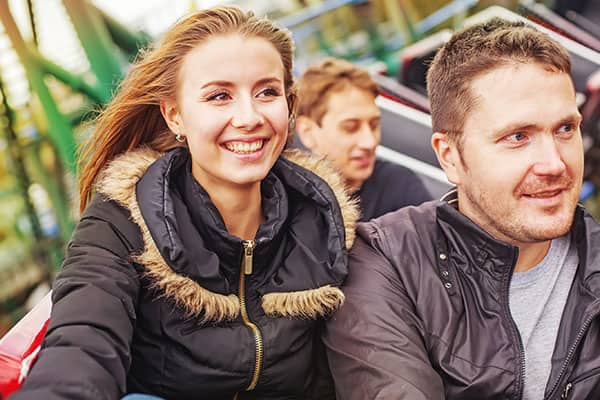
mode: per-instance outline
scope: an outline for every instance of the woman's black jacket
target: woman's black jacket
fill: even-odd
[[[347,249],[353,240],[353,226],[358,212],[343,192],[341,180],[321,162],[295,152],[279,159],[261,185],[262,205],[266,220],[260,227],[253,244],[227,234],[223,220],[206,193],[191,176],[189,155],[181,148],[163,155],[144,149],[118,156],[101,174],[97,187],[99,194],[85,212],[68,247],[66,260],[53,288],[53,307],[49,327],[38,360],[15,399],[116,399],[128,392],[151,393],[169,399],[319,399],[333,396],[319,334],[323,318],[338,307],[345,297],[338,288],[347,274]]]

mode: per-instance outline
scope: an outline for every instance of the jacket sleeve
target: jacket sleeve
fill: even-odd
[[[10,400],[23,400],[88,399],[93,400],[118,399],[126,392],[126,375],[131,362],[130,348],[135,322],[135,309],[139,288],[139,281],[133,265],[129,260],[130,249],[124,236],[110,222],[90,217],[81,220],[68,247],[65,261],[53,287],[53,306],[48,329],[38,358],[21,389],[12,396]]]
[[[365,238],[358,236],[350,255],[350,269],[348,278],[343,288],[346,298],[344,305],[328,323],[324,336],[338,400],[361,400],[366,399],[389,400],[393,399],[428,400],[444,399],[444,388],[440,377],[430,364],[425,346],[421,324],[410,299],[397,272],[379,247],[378,231],[374,224],[365,224],[359,231]],[[412,265],[405,265],[400,268],[417,268]]]
[[[318,327],[314,339],[314,363],[313,367],[314,375],[310,398],[312,400],[334,400],[336,399],[333,379],[329,368],[326,351],[322,339],[322,335],[324,328],[324,320],[320,320],[318,323]]]

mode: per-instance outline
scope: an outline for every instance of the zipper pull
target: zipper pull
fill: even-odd
[[[567,383],[563,392],[561,396],[561,399],[568,399],[569,394],[572,387],[572,383]]]
[[[243,241],[244,251],[244,271],[245,275],[249,275],[252,274],[253,270],[253,252],[255,245],[255,241],[253,240],[245,240]]]

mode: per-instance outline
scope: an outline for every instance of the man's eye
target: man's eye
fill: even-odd
[[[370,126],[372,130],[378,129],[380,126],[380,119],[375,119],[377,120],[373,120],[370,122]]]
[[[568,135],[572,134],[575,129],[576,129],[574,124],[572,124],[568,123],[570,124],[565,124],[561,126],[558,130],[558,132],[559,134]]]
[[[516,132],[505,137],[504,140],[509,142],[518,143],[525,141],[527,139],[527,135],[525,133],[521,132]]]
[[[360,125],[357,123],[346,123],[341,125],[342,130],[348,133],[353,133],[357,131],[358,130]]]

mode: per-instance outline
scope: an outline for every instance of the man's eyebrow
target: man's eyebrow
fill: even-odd
[[[495,136],[499,136],[513,132],[536,129],[540,129],[541,127],[540,125],[523,122],[515,122],[494,130]]]
[[[574,113],[561,119],[555,126],[555,129],[558,128],[563,125],[568,124],[573,124],[577,125],[581,123],[582,119],[582,115],[578,113]]]
[[[495,136],[506,134],[513,132],[532,130],[542,130],[544,127],[538,124],[534,124],[523,122],[514,122],[503,127],[495,130],[494,131]],[[568,123],[572,123],[577,124],[581,122],[582,118],[579,113],[574,113],[564,117],[557,122],[553,127],[555,129],[563,125]]]
[[[360,119],[356,117],[348,117],[340,120],[339,123],[354,122],[360,121]]]

